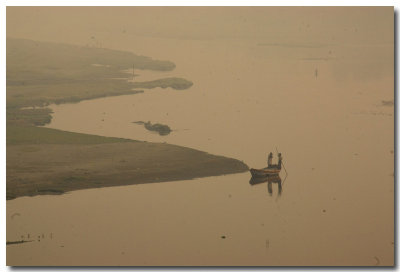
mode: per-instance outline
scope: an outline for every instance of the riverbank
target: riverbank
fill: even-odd
[[[128,82],[130,76],[123,71],[130,68],[135,64],[135,69],[161,71],[171,71],[176,67],[173,62],[162,60],[155,60],[149,57],[141,56],[128,52],[99,48],[94,48],[28,40],[7,38],[7,92],[6,96],[7,102],[7,124],[30,125],[44,125],[51,122],[51,111],[47,108],[37,108],[47,106],[51,104],[74,103],[85,100],[103,97],[142,93],[142,89],[163,88],[171,88],[177,90],[184,90],[189,88],[194,84],[190,81],[182,78],[171,77],[145,82]]]
[[[167,144],[133,141],[96,144],[84,144],[71,142],[67,144],[20,144],[7,146],[7,200],[23,196],[29,196],[55,194],[62,194],[74,190],[115,186],[161,182],[192,179],[202,177],[244,172],[248,170],[247,165],[240,161],[220,156],[213,155],[193,149]]]
[[[136,68],[153,70],[166,71],[174,69],[176,64],[168,61],[154,60],[148,57],[138,56],[131,53],[100,48],[92,48],[16,39],[7,39],[7,199],[46,194],[58,194],[81,189],[180,180],[248,171],[248,166],[237,160],[214,155],[188,148],[166,144],[150,143],[131,140],[76,133],[40,127],[51,122],[51,109],[42,107],[54,103],[72,103],[94,98],[144,92],[136,88],[171,88],[177,90],[184,90],[191,87],[193,83],[185,79],[174,77],[145,82],[128,82],[127,74],[122,72],[134,63]]]

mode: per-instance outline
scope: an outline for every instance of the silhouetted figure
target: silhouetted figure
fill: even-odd
[[[272,168],[281,169],[282,166],[282,162],[283,158],[281,154],[282,153],[278,153],[278,164],[273,164],[269,162],[271,161],[268,161],[268,168]],[[271,159],[272,162],[272,153],[270,153]]]
[[[282,157],[281,153],[278,153],[278,163],[277,168],[280,169],[281,169],[283,157]]]
[[[268,162],[267,160],[268,167],[272,166],[273,153],[271,151],[268,156]]]

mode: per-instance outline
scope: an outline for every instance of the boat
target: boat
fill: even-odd
[[[261,169],[256,169],[252,168],[251,167],[250,172],[253,178],[266,177],[275,175],[279,175],[281,169],[277,167],[268,167]]]
[[[280,173],[282,164],[282,157],[281,153],[278,153],[278,164],[272,164],[272,152],[271,152],[268,157],[268,167],[260,169],[257,169],[251,168],[250,171],[253,178],[259,178],[277,175]]]
[[[270,175],[259,177],[252,177],[249,182],[250,185],[255,185],[263,183],[280,183],[281,181],[281,179],[279,175],[277,174],[272,174],[274,175]]]

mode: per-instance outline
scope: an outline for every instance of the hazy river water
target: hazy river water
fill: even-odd
[[[133,37],[115,44],[125,44],[125,49],[156,58],[173,60],[178,67],[172,72],[138,71],[137,81],[172,76],[185,77],[195,84],[188,90],[155,89],[134,95],[96,99],[75,104],[53,105],[54,115],[49,127],[78,132],[176,144],[242,160],[251,167],[264,167],[268,152],[278,148],[283,154],[288,175],[279,198],[275,186],[271,197],[268,193],[266,184],[249,185],[250,173],[205,178],[193,180],[77,191],[59,196],[22,197],[7,202],[7,240],[18,240],[29,233],[34,242],[7,247],[7,263],[54,265],[389,265],[393,264],[394,236],[394,144],[393,107],[382,106],[382,100],[393,100],[393,48],[390,44],[297,46],[262,45],[256,40],[188,40]],[[132,121],[149,121],[167,124],[174,130],[169,136],[161,136],[147,131]]]

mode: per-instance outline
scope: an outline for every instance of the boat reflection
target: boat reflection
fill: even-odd
[[[268,192],[272,197],[273,191],[272,187],[274,183],[278,184],[278,196],[280,196],[282,192],[282,181],[279,175],[278,174],[276,175],[271,175],[263,177],[252,177],[249,182],[251,186],[263,183],[268,183]]]

